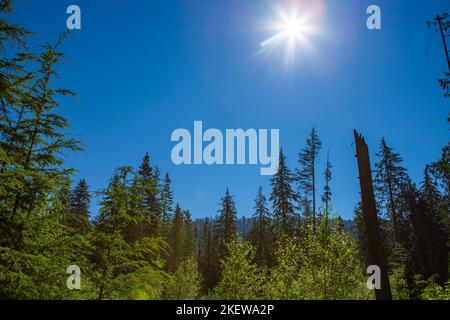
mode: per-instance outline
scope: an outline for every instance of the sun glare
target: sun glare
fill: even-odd
[[[317,12],[322,10],[315,8],[305,7],[303,11],[298,7],[292,7],[289,9],[282,9],[274,10],[277,16],[277,20],[269,24],[269,28],[275,34],[260,43],[261,52],[271,49],[274,49],[284,44],[285,49],[285,62],[289,64],[295,60],[296,52],[301,50],[305,54],[309,54],[314,49],[311,41],[313,36],[319,33],[318,25],[320,20],[317,16]]]

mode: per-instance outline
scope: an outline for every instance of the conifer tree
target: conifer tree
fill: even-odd
[[[273,262],[273,255],[274,239],[272,224],[272,218],[267,205],[266,198],[263,193],[261,185],[260,185],[255,201],[255,212],[252,218],[252,227],[248,235],[248,239],[255,248],[255,262],[260,266],[270,266]]]
[[[85,179],[81,179],[78,183],[76,187],[71,191],[69,196],[68,213],[66,220],[67,225],[77,231],[81,232],[86,231],[89,227],[89,212],[90,202],[91,196],[90,196],[87,183]]]
[[[330,186],[330,182],[332,179],[332,173],[331,171],[332,167],[331,163],[329,159],[329,154],[328,152],[326,165],[325,169],[324,174],[325,183],[322,197],[322,201],[323,201],[325,205],[325,209],[326,219],[328,219],[329,211],[329,203],[331,200],[331,196],[332,194]]]
[[[402,216],[399,204],[399,197],[403,189],[409,182],[409,178],[406,169],[401,166],[403,161],[399,154],[396,154],[386,143],[384,138],[382,138],[379,151],[376,155],[381,159],[375,164],[376,175],[374,180],[375,188],[377,192],[380,209],[384,209],[388,216],[392,219],[392,223],[394,238],[396,242],[400,242],[401,239],[402,227],[406,219]]]
[[[426,279],[437,274],[439,284],[444,284],[448,278],[448,268],[449,264],[448,255],[449,250],[448,243],[449,234],[447,229],[443,220],[448,213],[448,206],[446,211],[440,204],[442,198],[437,188],[436,182],[432,178],[429,165],[427,166],[424,173],[424,177],[420,191],[417,207],[413,212],[411,216],[411,223],[413,231],[412,236],[412,273],[421,275]]]
[[[158,238],[143,237],[134,241],[127,241],[127,231],[130,223],[140,224],[144,220],[141,215],[130,214],[130,200],[133,196],[136,178],[131,167],[121,167],[116,170],[107,188],[99,193],[102,197],[100,212],[95,224],[95,230],[93,236],[94,251],[91,258],[92,268],[92,281],[97,291],[96,299],[115,299],[122,297],[132,298],[133,292],[139,292],[141,296],[145,296],[149,298],[158,298],[162,289],[159,284],[164,276],[157,262],[157,258],[165,247],[164,242]],[[135,289],[131,292],[128,288]]]
[[[214,272],[212,281],[216,284],[219,279],[221,271],[220,261],[229,255],[228,245],[235,237],[237,233],[237,225],[236,227],[237,214],[233,197],[230,194],[227,188],[225,194],[221,199],[220,208],[215,222],[213,234],[214,236]]]
[[[270,198],[273,204],[273,208],[274,224],[275,230],[280,237],[282,234],[292,235],[293,231],[293,226],[296,222],[295,209],[296,211],[296,204],[298,201],[298,195],[293,191],[292,184],[294,180],[291,172],[286,165],[286,158],[281,149],[280,151],[279,160],[279,164],[277,172],[271,180],[272,191]]]
[[[170,221],[173,217],[173,194],[171,188],[171,180],[168,173],[166,173],[163,183],[161,197],[161,202],[162,218],[164,222],[166,222]]]
[[[184,232],[184,236],[183,243],[184,247],[183,252],[186,257],[191,257],[195,256],[195,244],[196,232],[195,228],[190,211],[188,210],[184,210],[183,212]]]
[[[315,126],[311,132],[306,142],[306,146],[299,155],[299,168],[296,173],[296,177],[301,195],[301,200],[307,220],[311,220],[313,228],[313,232],[315,232],[316,218],[316,163],[318,159],[318,155],[321,148],[321,142],[319,138]],[[311,214],[311,217],[308,215]]]
[[[139,187],[141,189],[142,207],[143,213],[147,221],[143,228],[144,233],[149,236],[156,236],[161,234],[162,230],[162,220],[161,213],[162,215],[161,205],[159,201],[159,187],[152,168],[150,164],[150,158],[148,153],[146,153],[140,166],[138,171]]]
[[[219,213],[214,228],[214,235],[216,250],[220,259],[226,256],[228,251],[227,248],[227,244],[235,237],[237,230],[236,226],[237,214],[233,197],[230,194],[228,188],[221,200],[221,208],[218,213]]]

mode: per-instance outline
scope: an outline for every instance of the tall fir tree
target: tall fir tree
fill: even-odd
[[[214,279],[216,283],[219,279],[220,271],[220,261],[226,257],[229,253],[228,249],[228,245],[235,237],[237,233],[237,229],[236,225],[237,219],[237,213],[233,197],[230,194],[227,187],[224,197],[221,198],[220,208],[218,212],[218,216],[216,219],[214,227],[214,231],[215,261],[215,269],[216,273]]]
[[[273,222],[272,217],[268,208],[266,198],[263,193],[261,185],[260,185],[255,201],[255,206],[254,208],[255,212],[252,217],[252,226],[247,238],[256,249],[255,256],[255,262],[260,266],[271,266],[274,261],[274,246],[275,248],[273,229]]]
[[[273,204],[273,212],[275,232],[280,236],[284,234],[288,235],[292,235],[297,220],[295,215],[296,205],[299,199],[297,193],[293,191],[292,183],[294,182],[294,178],[286,163],[286,158],[281,148],[279,158],[279,163],[277,172],[271,180],[272,191],[271,193],[270,200]]]
[[[329,152],[327,155],[327,160],[325,169],[324,174],[324,178],[325,182],[324,187],[322,198],[322,200],[325,205],[325,209],[326,219],[328,219],[329,211],[329,206],[331,199],[332,192],[331,191],[330,182],[332,179],[332,175],[331,168],[332,170],[332,165],[329,159]]]
[[[138,172],[138,181],[140,186],[142,202],[142,208],[146,221],[143,232],[148,236],[156,236],[162,233],[163,226],[161,205],[159,200],[160,192],[159,187],[152,168],[150,164],[150,158],[148,153],[146,153],[140,166]]]
[[[82,232],[89,230],[89,214],[90,200],[91,198],[86,180],[82,178],[78,183],[76,187],[71,191],[69,196],[68,213],[66,219],[66,224],[75,231]]]
[[[183,252],[186,257],[194,257],[195,255],[196,250],[196,246],[195,242],[196,234],[195,226],[192,220],[192,216],[189,210],[185,210],[183,211],[184,233],[184,237],[183,242],[184,248]]]
[[[129,203],[134,202],[136,179],[132,167],[121,167],[116,170],[107,188],[99,193],[102,197],[100,212],[96,220],[92,241],[94,250],[91,256],[91,275],[93,284],[96,290],[96,298],[100,300],[105,299],[116,299],[120,297],[133,298],[132,294],[137,292],[149,298],[158,298],[156,285],[162,280],[163,274],[158,262],[158,257],[166,247],[165,243],[159,238],[151,237],[143,237],[139,239],[128,239],[128,232],[130,224],[140,225],[144,220],[143,216],[129,209],[134,207]],[[133,291],[128,290],[132,287]]]
[[[427,166],[424,173],[424,178],[418,196],[418,203],[416,208],[411,215],[412,235],[412,247],[411,262],[412,274],[419,274],[425,278],[437,275],[438,283],[443,284],[448,280],[449,270],[449,261],[448,257],[449,247],[448,243],[449,233],[444,221],[445,216],[448,215],[448,210],[441,206],[442,197],[437,187],[437,183],[433,179],[430,172],[430,167]]]
[[[305,148],[300,152],[298,161],[299,165],[299,168],[296,173],[296,179],[298,183],[299,190],[301,197],[301,201],[305,215],[313,227],[313,232],[315,232],[316,218],[316,164],[321,146],[321,142],[319,138],[315,126],[307,139]]]
[[[166,222],[170,221],[173,217],[173,194],[171,188],[171,181],[170,177],[168,173],[166,173],[164,177],[162,188],[161,197],[161,202],[162,218],[164,222]]]

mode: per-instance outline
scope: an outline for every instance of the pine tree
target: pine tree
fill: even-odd
[[[89,227],[89,212],[90,202],[91,196],[90,196],[87,183],[85,179],[81,179],[75,188],[75,189],[70,192],[69,199],[68,210],[68,214],[66,218],[66,224],[70,227],[77,231],[81,232],[86,231]]]
[[[272,218],[267,205],[266,198],[262,192],[262,188],[260,185],[255,201],[255,212],[252,218],[252,227],[248,235],[248,239],[255,248],[256,249],[255,258],[255,262],[260,266],[271,266],[273,262],[273,250],[274,244],[273,237],[274,239],[272,224]]]
[[[173,220],[172,220],[168,235],[168,243],[171,249],[168,259],[167,264],[167,270],[171,272],[175,272],[186,254],[183,251],[184,230],[183,229],[183,213],[181,208],[178,203],[176,206],[175,213]]]
[[[329,203],[331,200],[331,196],[332,194],[330,186],[330,182],[332,178],[332,173],[331,171],[332,167],[331,163],[329,159],[329,154],[328,152],[326,165],[325,169],[324,174],[325,183],[322,197],[322,201],[323,201],[325,205],[325,209],[326,219],[328,219],[329,211]]]
[[[226,257],[227,257],[229,253],[228,249],[228,245],[235,237],[237,233],[236,221],[237,219],[237,214],[233,197],[230,194],[227,188],[225,194],[221,199],[221,207],[218,212],[218,216],[216,219],[214,227],[214,232],[215,266],[215,270],[214,279],[217,284],[220,273],[220,261]]]
[[[12,8],[12,1],[2,0],[0,4],[0,209],[0,299],[52,299],[68,297],[60,287],[61,271],[69,265],[71,260],[77,261],[84,266],[83,257],[75,254],[76,248],[86,249],[82,244],[74,242],[82,236],[76,238],[69,235],[63,225],[63,218],[66,212],[67,188],[70,183],[70,170],[64,168],[65,160],[63,155],[80,148],[78,142],[67,137],[68,120],[55,111],[60,108],[61,96],[73,94],[67,90],[58,88],[56,66],[64,56],[59,50],[59,44],[41,46],[33,52],[28,45],[30,32],[20,25],[8,21]]]
[[[184,238],[183,243],[184,247],[183,251],[185,256],[187,257],[191,257],[195,256],[196,247],[195,246],[196,231],[193,223],[191,214],[189,210],[185,210],[183,211],[184,233]]]
[[[405,222],[405,217],[402,217],[400,208],[398,204],[400,195],[403,189],[409,182],[409,178],[406,169],[401,166],[402,158],[397,154],[387,145],[384,138],[382,138],[379,151],[376,155],[381,159],[375,165],[376,174],[374,181],[379,201],[380,208],[384,208],[387,214],[392,220],[394,238],[396,242],[400,242],[403,233],[402,226]]]
[[[221,208],[214,227],[214,232],[216,248],[218,253],[219,258],[224,258],[227,254],[227,245],[230,241],[234,239],[237,231],[236,225],[237,215],[233,197],[230,194],[228,189],[227,189],[224,196],[221,200]]]
[[[286,158],[281,149],[279,157],[279,164],[277,172],[271,180],[272,192],[270,198],[273,204],[273,211],[275,231],[277,232],[280,237],[282,234],[292,235],[294,229],[292,225],[296,223],[296,218],[295,214],[296,204],[298,201],[298,195],[293,191],[292,184],[294,180],[291,172],[286,165]]]
[[[438,275],[438,284],[444,285],[448,278],[448,268],[449,264],[448,255],[449,250],[448,243],[448,239],[449,233],[442,219],[447,215],[449,211],[440,206],[442,197],[438,191],[436,182],[432,178],[429,165],[427,166],[424,173],[424,177],[419,195],[417,207],[411,215],[411,223],[413,231],[412,236],[412,273],[421,275],[427,279],[434,275]]]
[[[316,173],[316,163],[318,159],[318,155],[321,148],[321,142],[317,134],[316,128],[314,126],[306,142],[306,146],[299,155],[299,168],[296,173],[296,177],[301,195],[301,199],[307,220],[311,220],[313,228],[313,232],[315,232],[316,216],[316,183],[315,179]],[[311,212],[311,217],[308,216]]]
[[[148,153],[146,153],[140,166],[138,171],[139,187],[141,189],[142,209],[147,221],[143,228],[144,233],[149,236],[156,236],[161,234],[162,230],[162,212],[161,205],[159,201],[159,187],[152,168],[150,164],[150,158]]]
[[[66,95],[74,95],[71,91],[53,87],[57,76],[55,67],[64,55],[58,51],[59,42],[54,45],[44,45],[42,51],[36,56],[25,49],[23,39],[28,33],[22,27],[9,24],[2,19],[2,33],[0,41],[0,51],[7,45],[15,45],[11,42],[18,42],[20,47],[26,52],[17,52],[12,60],[2,57],[0,61],[0,69],[5,71],[0,78],[1,92],[0,107],[0,189],[2,200],[0,204],[2,215],[0,222],[0,228],[9,239],[3,239],[12,245],[20,247],[22,243],[22,227],[20,220],[31,215],[41,206],[47,205],[49,196],[68,183],[70,170],[61,168],[65,161],[61,154],[79,149],[78,141],[68,138],[63,131],[69,126],[67,119],[55,112],[59,105],[59,97]]]
[[[213,236],[210,223],[208,218],[206,218],[203,223],[200,243],[199,248],[199,269],[202,275],[204,291],[207,292],[213,288],[215,284],[214,271],[215,273],[214,256]]]
[[[157,259],[160,254],[166,247],[164,242],[158,238],[143,237],[134,241],[127,241],[127,232],[131,223],[141,224],[144,220],[142,215],[130,215],[130,201],[133,195],[136,178],[131,167],[121,167],[116,170],[107,188],[100,193],[102,198],[100,211],[95,224],[95,229],[92,236],[94,249],[91,259],[92,269],[91,274],[93,283],[97,291],[96,298],[100,300],[106,298],[110,299],[125,298],[132,299],[134,293],[153,299],[160,297],[163,286],[159,287],[164,275],[159,266]],[[131,286],[133,291],[128,290]]]
[[[171,188],[171,181],[168,173],[167,172],[164,178],[161,196],[161,200],[162,218],[164,222],[166,222],[170,221],[173,217],[173,194]]]

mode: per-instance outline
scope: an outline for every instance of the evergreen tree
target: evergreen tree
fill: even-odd
[[[213,279],[215,284],[217,283],[221,270],[220,261],[229,255],[228,244],[235,238],[237,231],[236,225],[237,215],[234,200],[227,189],[224,196],[221,199],[221,207],[215,222],[213,236],[214,234],[214,255],[215,271]]]
[[[326,219],[328,219],[329,211],[329,203],[331,200],[331,196],[332,194],[330,186],[330,182],[332,178],[332,174],[331,171],[332,167],[331,163],[329,159],[329,154],[328,152],[326,165],[325,169],[324,174],[325,183],[322,197],[322,201],[323,201],[325,205],[325,209]]]
[[[233,197],[230,194],[228,188],[221,200],[221,208],[214,227],[214,233],[216,249],[219,259],[224,258],[228,253],[227,244],[231,242],[234,238],[236,234],[237,230],[236,225],[236,210]]]
[[[315,178],[316,174],[316,163],[318,159],[318,155],[321,148],[321,142],[317,134],[316,128],[314,126],[306,142],[306,146],[299,155],[299,169],[297,170],[296,177],[301,195],[301,199],[307,220],[311,220],[314,232],[315,231],[316,217],[316,182]],[[311,212],[311,218],[309,215]]]
[[[163,183],[161,196],[161,200],[162,218],[164,222],[168,222],[169,220],[170,222],[173,217],[173,194],[171,190],[171,181],[168,173],[166,173]]]
[[[293,226],[296,222],[295,211],[296,207],[296,203],[298,200],[298,195],[293,191],[292,184],[294,180],[291,172],[286,165],[286,158],[281,149],[279,157],[279,164],[277,172],[271,180],[272,192],[270,198],[273,204],[273,208],[274,224],[276,232],[281,236],[283,234],[291,235],[293,232]]]
[[[55,67],[64,55],[58,51],[58,44],[41,46],[39,51],[31,52],[27,45],[29,32],[21,26],[8,21],[12,6],[11,1],[3,0],[0,4],[0,251],[0,299],[61,299],[77,296],[69,294],[61,282],[61,272],[73,261],[78,261],[81,267],[85,266],[85,258],[78,250],[87,251],[81,236],[73,237],[67,233],[63,225],[63,219],[66,212],[67,193],[71,170],[64,169],[64,153],[79,149],[78,142],[68,137],[65,132],[68,126],[68,120],[56,113],[61,96],[72,94],[67,90],[58,88]]]
[[[432,179],[429,165],[425,170],[424,177],[419,196],[417,208],[411,216],[411,222],[413,231],[412,238],[413,242],[412,253],[412,273],[421,275],[427,279],[434,275],[438,275],[438,283],[442,285],[448,280],[448,271],[449,263],[448,256],[449,248],[447,243],[449,234],[443,221],[444,215],[448,215],[448,211],[441,211],[443,208],[439,206],[441,200],[441,196],[437,188],[436,182]]]
[[[85,179],[81,179],[75,188],[71,192],[69,196],[68,213],[66,220],[66,224],[74,230],[80,232],[86,231],[89,227],[89,212],[90,202],[91,196],[90,196],[87,183]]]
[[[407,219],[402,214],[401,209],[399,206],[399,197],[403,189],[409,182],[409,178],[406,169],[401,166],[402,158],[397,154],[387,145],[384,138],[381,141],[379,153],[375,154],[381,159],[375,165],[376,174],[374,181],[380,207],[380,209],[384,209],[388,216],[392,219],[392,223],[394,238],[396,242],[401,242],[401,238],[404,238],[404,231],[402,227]]]
[[[248,241],[256,248],[255,261],[259,266],[271,266],[273,262],[273,254],[274,238],[272,226],[272,218],[267,205],[266,198],[262,192],[262,188],[260,185],[255,201],[255,212],[252,218],[252,227],[248,235]]]
[[[142,193],[141,198],[142,203],[141,204],[143,213],[147,221],[143,227],[143,232],[148,236],[156,236],[161,234],[162,230],[162,212],[161,205],[159,201],[159,189],[158,182],[154,175],[153,170],[150,164],[150,158],[148,153],[146,153],[139,168],[138,175],[140,192]]]
[[[49,196],[68,184],[70,170],[61,168],[65,160],[60,156],[68,151],[79,150],[78,141],[68,138],[64,133],[69,121],[54,111],[60,106],[58,101],[61,96],[72,94],[69,90],[54,88],[54,80],[57,76],[55,66],[64,55],[58,51],[59,42],[55,45],[45,45],[37,57],[30,53],[18,52],[12,60],[4,59],[0,60],[0,68],[10,69],[9,63],[15,64],[11,68],[18,68],[18,74],[12,76],[10,71],[3,74],[1,82],[0,137],[0,162],[1,166],[0,175],[0,207],[2,214],[0,221],[0,230],[4,230],[5,237],[0,242],[6,241],[12,246],[21,246],[23,241],[22,234],[23,227],[21,219],[31,216],[39,207],[47,205]],[[1,44],[7,45],[9,41],[21,42],[27,33],[22,27],[11,25],[2,19]]]
[[[95,230],[93,234],[93,241],[94,251],[91,258],[92,270],[92,281],[97,291],[96,299],[108,299],[145,297],[154,299],[160,297],[163,289],[162,280],[164,276],[158,258],[160,254],[166,247],[164,242],[158,238],[144,237],[131,242],[126,239],[128,228],[131,222],[139,225],[144,221],[144,217],[140,215],[130,215],[130,201],[132,197],[136,179],[131,167],[120,167],[114,174],[107,188],[99,193],[102,197],[100,212],[95,224]]]
[[[185,210],[184,212],[183,210],[184,230],[184,236],[183,243],[184,247],[183,251],[185,256],[188,257],[194,257],[196,249],[195,246],[196,231],[192,219],[191,214],[189,210]]]

